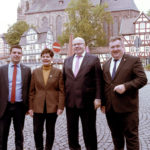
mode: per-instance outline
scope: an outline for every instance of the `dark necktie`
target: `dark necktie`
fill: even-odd
[[[118,60],[114,60],[114,65],[112,73],[112,79],[114,79],[116,71],[116,65]]]
[[[12,84],[11,97],[11,103],[14,103],[15,101],[16,87],[16,81],[17,69],[17,65],[15,63],[13,73]]]

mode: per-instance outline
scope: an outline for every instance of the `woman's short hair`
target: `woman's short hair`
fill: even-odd
[[[42,50],[41,55],[42,58],[42,55],[47,54],[49,54],[51,58],[52,56],[53,58],[54,54],[53,51],[51,49],[47,48],[46,48]]]

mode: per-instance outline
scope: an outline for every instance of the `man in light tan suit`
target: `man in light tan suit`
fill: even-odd
[[[42,63],[43,63],[42,67],[38,68],[34,70],[32,75],[30,88],[29,109],[29,113],[32,117],[33,115],[34,136],[36,148],[38,150],[43,150],[43,128],[45,120],[46,122],[46,143],[45,150],[50,150],[52,149],[55,133],[54,134],[55,129],[55,125],[57,117],[57,115],[59,115],[63,112],[64,106],[64,97],[65,99],[64,92],[64,85],[62,77],[62,71],[56,68],[51,65],[51,61],[54,55],[52,51],[46,48],[42,51],[41,55]]]

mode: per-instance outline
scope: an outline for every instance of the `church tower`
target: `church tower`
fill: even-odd
[[[36,0],[21,0],[17,10],[17,19],[18,21],[22,20],[26,20],[25,14],[32,6],[35,1]]]

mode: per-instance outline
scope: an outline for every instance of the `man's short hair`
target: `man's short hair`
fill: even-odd
[[[22,47],[19,45],[13,45],[12,47],[11,45],[10,52],[11,53],[13,48],[21,49],[22,52]]]
[[[122,45],[124,42],[123,37],[121,36],[112,36],[109,41],[109,42],[113,42],[117,40],[121,41]]]
[[[42,55],[47,54],[49,54],[51,58],[52,56],[53,58],[54,54],[53,51],[51,49],[47,48],[46,48],[42,50],[41,55],[42,58]]]

